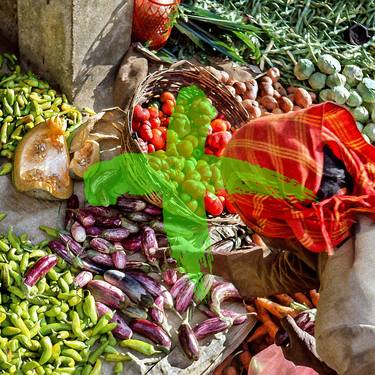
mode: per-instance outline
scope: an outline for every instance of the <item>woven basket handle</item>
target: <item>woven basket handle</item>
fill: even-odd
[[[193,68],[194,70],[198,71],[198,68],[187,60],[181,60],[171,65],[169,69],[171,69],[175,70],[180,69],[185,66],[189,68]]]

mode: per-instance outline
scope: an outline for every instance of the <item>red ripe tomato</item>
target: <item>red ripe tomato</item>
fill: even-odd
[[[149,123],[150,121],[151,126],[153,129],[158,128],[160,127],[161,123],[161,122],[160,118],[156,117],[158,118],[150,118]]]
[[[167,102],[165,101],[170,100],[174,102],[175,103],[176,101],[175,96],[171,93],[167,91],[161,94],[160,99],[162,103]]]
[[[223,156],[224,152],[224,148],[222,149],[220,149],[214,153],[215,155],[215,156],[219,157]]]
[[[172,115],[175,105],[175,102],[171,100],[167,100],[163,103],[162,108],[162,110],[165,115],[170,116]]]
[[[205,150],[205,154],[210,155],[214,155],[214,152],[208,147],[206,147]]]
[[[147,121],[150,117],[150,112],[146,109],[144,108],[140,105],[136,105],[134,109],[133,115],[134,121],[139,122]]]
[[[206,211],[210,214],[214,216],[218,216],[222,214],[224,208],[222,203],[220,199],[214,194],[210,193],[206,193],[205,198],[205,205]]]
[[[162,132],[163,139],[166,140],[167,138],[167,128],[161,126],[157,129]]]
[[[153,106],[152,106],[148,108],[148,110],[150,114],[150,119],[157,118],[159,117],[159,109],[157,107]]]
[[[165,146],[165,140],[162,133],[159,129],[152,129],[152,134],[153,136],[151,141],[157,151],[158,150],[163,149]]]
[[[152,130],[150,125],[144,123],[144,124],[141,125],[138,133],[139,133],[140,136],[144,141],[151,142],[153,138],[153,135]]]
[[[140,127],[140,123],[138,122],[133,121],[132,124],[132,128],[133,132],[137,132],[138,131]]]
[[[152,153],[155,152],[155,148],[153,144],[149,144],[147,145],[148,151],[148,153]]]
[[[231,133],[227,131],[223,131],[219,132],[216,132],[209,136],[208,140],[211,147],[216,150],[220,150],[224,148],[228,144],[232,137]]]
[[[225,131],[227,130],[227,126],[226,121],[225,121],[221,119],[216,119],[212,121],[211,124],[212,131],[215,133],[216,132]]]

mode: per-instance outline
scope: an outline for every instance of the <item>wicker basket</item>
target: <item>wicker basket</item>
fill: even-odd
[[[141,83],[130,102],[128,110],[128,123],[124,133],[123,146],[124,152],[142,152],[138,139],[137,134],[133,133],[131,124],[135,105],[144,103],[159,98],[162,92],[167,91],[177,94],[181,88],[189,85],[196,84],[202,89],[215,107],[219,112],[224,114],[234,127],[240,127],[244,122],[248,120],[248,115],[244,107],[233,96],[221,82],[207,70],[203,67],[196,66],[187,61],[180,61],[169,68],[161,71],[156,72],[150,75]],[[209,220],[213,224],[218,223],[222,224],[225,223],[230,224],[239,222],[237,215],[226,215]],[[146,197],[149,202],[160,207],[162,206],[162,200],[159,194],[153,193]],[[175,199],[180,202],[182,206],[186,207],[178,197]],[[140,184],[144,184],[144,181],[139,181]],[[190,216],[194,214],[189,210]]]

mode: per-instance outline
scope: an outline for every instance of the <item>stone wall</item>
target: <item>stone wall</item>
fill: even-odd
[[[13,50],[17,49],[18,40],[17,23],[17,0],[0,0],[0,32],[1,44],[8,46]]]

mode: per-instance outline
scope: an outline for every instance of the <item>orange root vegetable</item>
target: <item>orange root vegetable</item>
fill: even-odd
[[[251,355],[249,352],[250,351],[242,351],[244,352],[240,353],[239,358],[242,365],[246,370],[248,369],[251,361],[252,356]]]
[[[295,97],[295,103],[299,106],[305,108],[309,107],[312,103],[312,99],[308,92],[305,89],[301,88],[297,88],[294,93]]]
[[[238,371],[237,371],[236,367],[232,366],[229,366],[225,368],[222,374],[225,375],[238,375]]]
[[[268,249],[267,245],[265,244],[263,240],[259,235],[255,233],[255,234],[252,235],[252,240],[255,244],[259,246],[264,250]]]
[[[317,308],[318,301],[319,303],[320,294],[314,289],[309,292],[310,297],[315,308],[316,306]]]
[[[257,311],[253,306],[249,305],[245,305],[246,307],[247,312],[250,313],[257,313]]]
[[[272,68],[270,68],[267,72],[267,76],[271,78],[272,82],[274,83],[278,81],[280,77],[280,72],[278,68],[274,67]]]
[[[229,355],[228,357],[224,359],[224,361],[215,368],[212,375],[222,375],[225,368],[229,366],[230,366],[231,363],[233,358],[233,355]]]
[[[298,315],[298,312],[296,311],[292,308],[284,306],[269,300],[265,298],[257,298],[257,303],[273,315],[280,319],[288,315],[294,317]]]
[[[305,305],[310,308],[313,308],[313,305],[309,299],[305,294],[298,292],[293,294],[294,299],[298,302]]]
[[[258,298],[255,302],[257,308],[259,321],[260,320],[261,320],[265,326],[270,336],[274,341],[275,337],[275,336],[279,328],[272,320],[266,309],[259,303]]]
[[[264,324],[260,326],[254,331],[254,332],[247,340],[248,343],[256,340],[262,337],[268,333],[268,331],[265,325]]]
[[[294,94],[295,90],[296,92],[297,87],[291,86],[290,85],[287,89],[287,93],[290,94]]]
[[[277,294],[273,296],[282,304],[289,307],[294,301],[292,297],[285,293],[281,293],[283,294]]]

